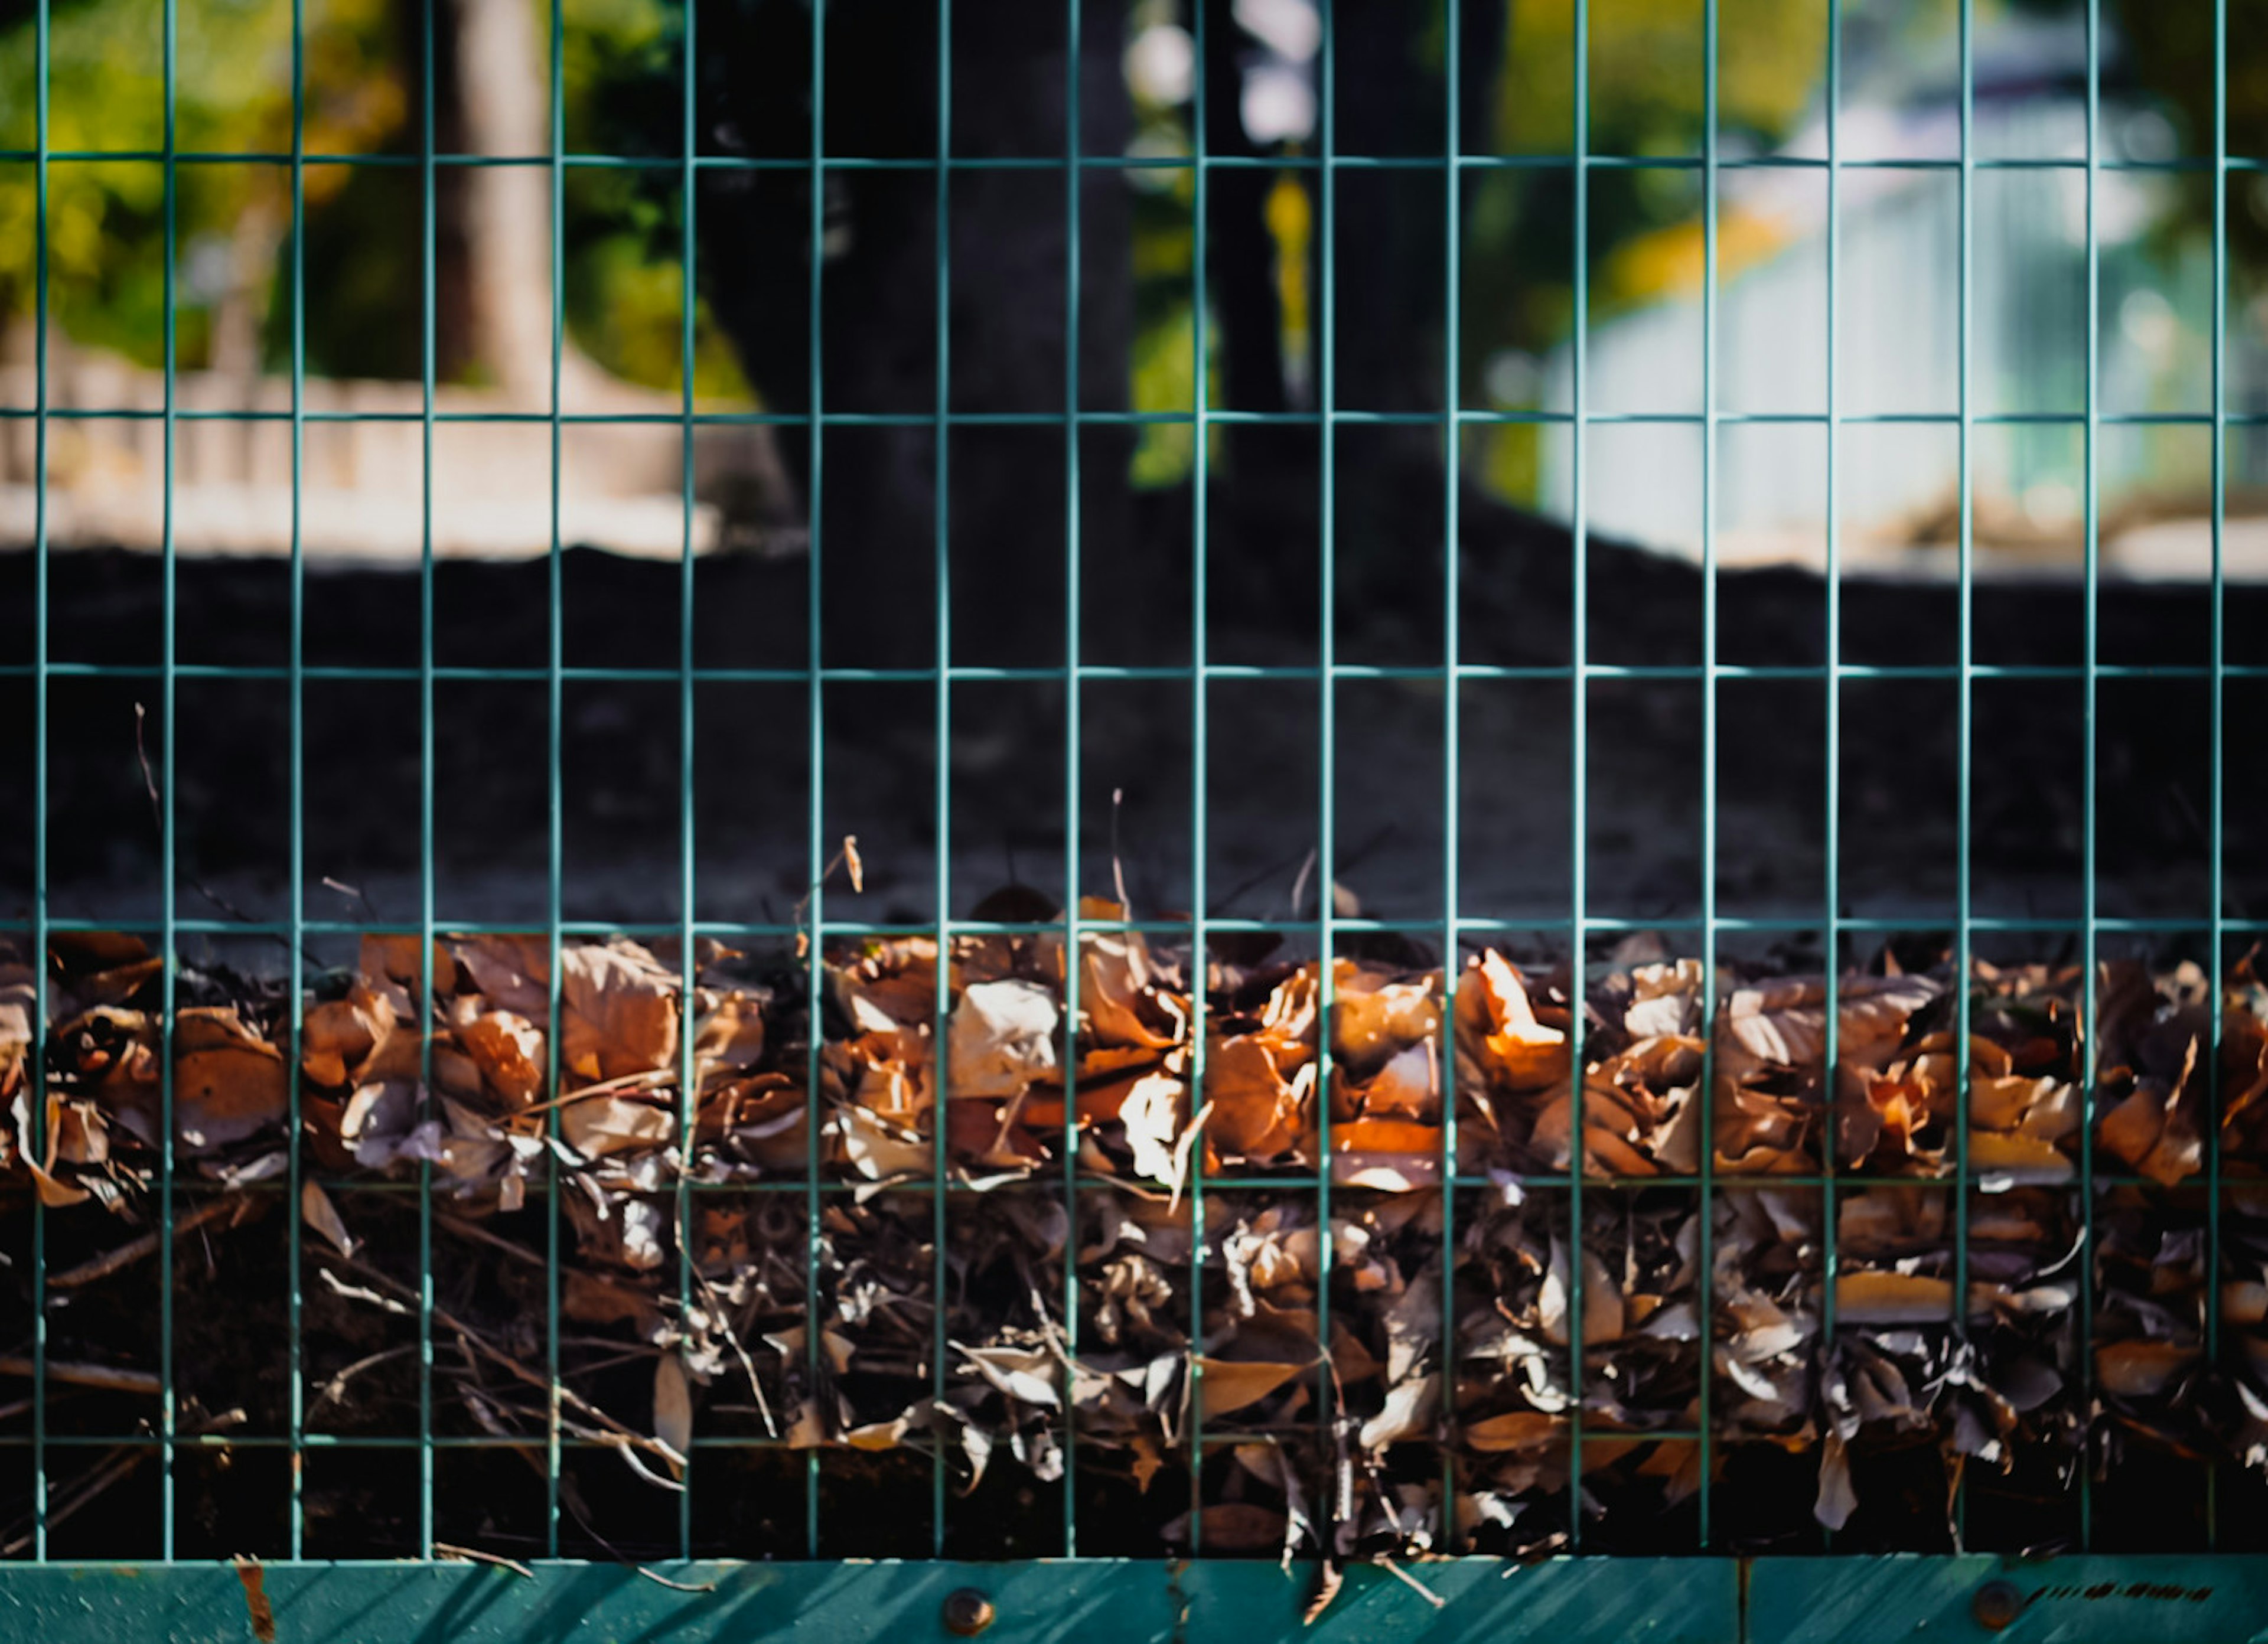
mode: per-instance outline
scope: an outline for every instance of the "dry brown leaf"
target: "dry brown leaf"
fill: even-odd
[[[1542,1024],[1535,1015],[1524,978],[1515,967],[1491,948],[1476,960],[1466,985],[1458,990],[1458,1009],[1476,1041],[1486,1069],[1512,1090],[1538,1090],[1565,1077],[1568,1060],[1565,1031]]]
[[[672,1453],[669,1464],[674,1476],[683,1478],[683,1458],[688,1455],[692,1440],[693,1415],[688,1380],[681,1357],[676,1352],[665,1352],[656,1359],[653,1391],[654,1437]]]
[[[1303,1373],[1307,1367],[1294,1363],[1225,1361],[1200,1355],[1197,1361],[1200,1373],[1199,1387],[1205,1420],[1210,1420],[1256,1404]]]
[[[1440,1115],[1440,1099],[1434,1044],[1429,1039],[1409,1045],[1388,1058],[1376,1074],[1356,1091],[1363,1115],[1374,1119],[1395,1118],[1431,1121]]]
[[[1876,1271],[1845,1272],[1837,1275],[1836,1303],[1838,1318],[1846,1325],[1896,1325],[1948,1322],[1954,1314],[1954,1288],[1950,1281],[1928,1275]]]
[[[423,972],[419,960],[420,943],[416,936],[372,934],[362,938],[360,968],[365,977],[389,979],[415,993],[423,986]],[[433,989],[436,998],[445,997],[455,990],[458,966],[448,950],[438,940],[431,944],[430,955]],[[533,941],[532,937],[497,940]]]
[[[2139,1398],[2154,1396],[2165,1391],[2182,1372],[2200,1359],[2202,1350],[2196,1346],[2168,1341],[2130,1339],[2102,1344],[2095,1348],[2096,1380],[2102,1391],[2117,1397]]]
[[[532,1105],[542,1091],[546,1077],[544,1036],[539,1025],[513,1012],[500,1009],[485,1012],[458,1030],[458,1040],[477,1070],[479,1079],[513,1108]]]
[[[843,1435],[843,1442],[850,1448],[868,1451],[880,1451],[897,1448],[912,1425],[908,1418],[901,1416],[889,1420],[866,1424],[849,1428]],[[823,1442],[821,1439],[814,1438],[806,1442],[810,1443]],[[803,1431],[802,1424],[799,1421],[798,1431]]]
[[[1383,1408],[1363,1423],[1359,1440],[1366,1450],[1375,1451],[1395,1442],[1431,1437],[1440,1402],[1440,1377],[1430,1375],[1395,1385],[1388,1394]]]
[[[1080,933],[1079,1012],[1082,1029],[1100,1046],[1153,1051],[1167,1050],[1187,1038],[1189,1013],[1184,1002],[1162,988],[1146,943],[1140,932],[1095,931]],[[1123,906],[1091,898],[1080,900],[1080,918],[1104,921],[1123,920]],[[1059,971],[1062,964],[1059,949],[1055,962]]]
[[[828,1120],[828,1129],[836,1136],[843,1160],[870,1180],[930,1174],[934,1161],[931,1143],[911,1129],[893,1124],[865,1106],[852,1105],[838,1108]]]
[[[377,1024],[355,997],[314,1004],[303,1016],[301,1031],[302,1068],[307,1077],[320,1085],[334,1088],[346,1084],[375,1047],[378,1036]],[[364,997],[376,998],[362,989]]]
[[[1552,1443],[1563,1425],[1557,1418],[1538,1412],[1513,1411],[1463,1424],[1462,1435],[1468,1449],[1490,1453],[1532,1450]]]
[[[704,992],[698,997],[702,1008],[696,1031],[696,1061],[704,1087],[719,1074],[753,1069],[762,1061],[767,1039],[763,999],[756,995],[736,991],[716,995]]]
[[[549,1020],[550,1010],[549,944],[541,937],[485,934],[453,939],[455,957],[491,1009],[505,1009],[532,1020]]]
[[[303,1182],[301,1195],[301,1215],[306,1224],[322,1235],[342,1256],[352,1257],[358,1246],[331,1200],[319,1182],[310,1179]]]
[[[1167,1186],[1177,1199],[1187,1171],[1192,1137],[1183,1132],[1182,1116],[1187,1090],[1182,1081],[1163,1074],[1148,1074],[1130,1082],[1117,1106],[1116,1116],[1123,1125],[1136,1174]]]
[[[1052,1074],[1057,1067],[1056,1038],[1060,1016],[1055,1000],[1046,989],[1026,980],[1000,980],[968,985],[949,1019],[947,1038],[949,1092],[953,1097],[1008,1097],[1022,1094],[1035,1081]]]
[[[1816,1521],[1830,1530],[1840,1530],[1857,1508],[1858,1500],[1852,1479],[1847,1449],[1841,1433],[1830,1427],[1822,1442],[1818,1487],[1814,1512]]]
[[[1390,980],[1344,958],[1336,962],[1332,1048],[1334,1058],[1353,1068],[1369,1068],[1409,1047],[1430,1042],[1439,1029],[1438,972],[1415,980]]]
[[[1618,1339],[1624,1330],[1624,1305],[1619,1285],[1597,1255],[1587,1249],[1583,1252],[1583,1340],[1586,1347]],[[1562,1345],[1566,1343],[1569,1282],[1567,1252],[1562,1242],[1556,1237],[1551,1240],[1550,1266],[1538,1295],[1538,1323],[1547,1340]]]
[[[284,1119],[288,1105],[289,1081],[282,1052],[251,1031],[233,1008],[195,1007],[179,1011],[175,1028],[174,1115],[178,1134],[193,1148],[216,1148],[240,1141]]]
[[[560,1128],[568,1144],[585,1158],[596,1158],[636,1149],[666,1146],[675,1132],[675,1114],[666,1106],[610,1094],[569,1101],[560,1108]]]
[[[2010,1134],[1979,1129],[1971,1134],[1969,1155],[1970,1169],[1978,1175],[2003,1178],[2013,1183],[2048,1185],[2069,1180],[2076,1172],[2075,1162],[2047,1141],[2027,1134]]]
[[[1213,1112],[1206,1129],[1206,1142],[1221,1160],[1269,1161],[1300,1150],[1311,1129],[1305,1097],[1312,1088],[1314,1066],[1307,1048],[1272,1033],[1258,1032],[1219,1039],[1207,1052],[1204,1096]]]
[[[637,943],[618,940],[610,943],[578,945],[562,951],[563,1020],[563,1065],[588,1080],[608,1080],[636,1073],[667,1069],[674,1065],[678,1049],[680,978]]]

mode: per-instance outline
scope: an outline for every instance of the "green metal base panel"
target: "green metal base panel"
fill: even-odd
[[[669,1564],[655,1569],[675,1583],[715,1584],[712,1592],[677,1592],[622,1566],[535,1564],[532,1578],[493,1567],[460,1564],[276,1564],[244,1571],[230,1565],[55,1565],[0,1574],[0,1640],[162,1640],[185,1644],[487,1640],[795,1640],[797,1644],[914,1644],[953,1639],[941,1620],[946,1599],[962,1588],[983,1592],[996,1610],[983,1644],[1174,1644],[1179,1641],[1313,1638],[1319,1644],[1384,1644],[1398,1640],[1550,1639],[1556,1644],[1734,1644],[1739,1638],[1739,1565],[1729,1560],[1568,1560],[1529,1566],[1476,1558],[1409,1567],[1410,1582],[1381,1567],[1353,1568],[1329,1610],[1309,1628],[1301,1618],[1318,1587],[1314,1564],[1086,1560],[985,1565],[944,1562]],[[273,1630],[257,1632],[249,1582],[256,1580]]]
[[[1335,1601],[1311,1626],[1301,1620],[1318,1587],[1315,1566],[1239,1561],[697,1563],[656,1567],[681,1592],[625,1567],[538,1563],[528,1575],[470,1564],[65,1565],[19,1567],[0,1575],[0,1640],[166,1640],[184,1644],[429,1640],[795,1640],[797,1644],[946,1640],[945,1603],[962,1589],[982,1593],[994,1607],[986,1644],[1147,1644],[1311,1638],[1322,1644],[1389,1644],[1393,1640],[1549,1640],[1553,1644],[1874,1644],[1878,1640],[2007,1640],[2007,1644],[2228,1644],[2268,1639],[2268,1557],[2165,1555],[2006,1559],[1994,1556],[1762,1559],[1562,1559],[1529,1566],[1483,1558],[1350,1570]],[[2014,1618],[1998,1632],[1977,1618],[1977,1595],[1995,1582],[2013,1588]]]
[[[2007,1644],[2233,1644],[2268,1638],[2268,1558],[2248,1555],[2073,1555],[2036,1560],[1987,1555],[1755,1560],[1749,1566],[1745,1608],[1746,1638],[1779,1644],[1888,1644],[1888,1640],[2006,1640]],[[2019,1609],[2004,1630],[1982,1626],[1973,1610],[1979,1589],[1994,1582],[2007,1583]]]

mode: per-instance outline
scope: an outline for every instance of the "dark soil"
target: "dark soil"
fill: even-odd
[[[556,721],[563,913],[570,919],[666,921],[679,917],[687,790],[700,918],[784,920],[807,877],[812,697],[803,680],[703,680],[693,687],[689,777],[680,717],[681,568],[577,548],[549,562],[441,564],[431,591],[436,665],[518,671],[506,680],[437,679],[431,748],[434,895],[438,917],[542,920],[548,908],[554,578],[560,654],[570,668],[657,670],[658,678],[567,680]],[[137,760],[136,731],[162,779],[166,732],[161,564],[145,555],[55,552],[47,600],[49,660],[134,670],[132,677],[51,679],[47,775],[51,913],[146,925],[160,913],[159,824]],[[309,679],[303,692],[304,870],[309,918],[413,920],[418,910],[421,583],[414,569],[311,569],[305,583],[307,664],[409,671],[382,681]],[[1941,924],[1956,904],[1959,690],[1951,679],[1848,679],[1840,708],[1840,901],[1845,913]],[[191,674],[173,682],[173,811],[182,915],[286,917],[291,808],[291,694],[284,680]],[[1587,700],[1587,881],[1591,912],[1675,923],[1700,913],[1703,694],[1695,679],[1596,679]],[[2209,913],[2210,689],[2202,679],[2117,677],[2097,683],[2095,848],[2102,914],[2182,924]],[[1469,679],[1461,690],[1457,891],[1466,917],[1556,918],[1570,899],[1572,698],[1564,679]],[[2062,919],[2082,912],[2086,724],[2080,680],[1999,678],[1973,686],[1972,898],[1980,914]],[[1718,911],[1800,920],[1824,909],[1827,693],[1817,679],[1733,679],[1718,688]],[[1313,679],[1215,679],[1208,693],[1206,904],[1216,914],[1282,914],[1319,826],[1320,694]],[[1443,906],[1443,701],[1438,679],[1344,679],[1336,698],[1336,876],[1375,916],[1428,920]],[[821,840],[859,834],[869,892],[845,917],[929,917],[939,890],[938,693],[918,679],[829,682],[823,694]],[[1064,885],[1064,690],[1044,680],[956,681],[950,693],[949,906],[961,914],[1004,880]],[[1191,695],[1185,679],[1090,681],[1079,706],[1080,888],[1106,892],[1116,844],[1138,906],[1164,912],[1190,901]],[[1469,663],[1553,667],[1568,659],[1571,567],[1564,536],[1529,524],[1513,534],[1467,532],[1459,654]],[[725,557],[698,562],[690,618],[697,666],[801,672],[808,661],[806,561]],[[1690,666],[1701,661],[1701,577],[1689,566],[1602,543],[1590,552],[1588,660],[1609,665]],[[174,572],[175,659],[195,669],[285,666],[290,657],[290,569],[280,561],[182,559]],[[1336,651],[1340,664],[1427,667],[1441,657],[1440,565],[1350,554],[1341,566]],[[1741,667],[1815,666],[1824,655],[1824,590],[1799,572],[1724,574],[1718,586],[1719,661]],[[1840,594],[1844,662],[1897,668],[1955,661],[1958,609],[1951,587],[1848,581]],[[1974,658],[1992,667],[2074,667],[2084,657],[2084,602],[2072,584],[1984,583],[1974,590]],[[1209,662],[1313,667],[1318,631],[1313,577],[1260,598],[1233,560],[1212,577]],[[2210,598],[2197,586],[2112,585],[2101,592],[2097,657],[2107,664],[2195,668],[2209,656]],[[1063,661],[1060,589],[998,604],[976,564],[954,575],[955,664],[1048,667]],[[1086,566],[1082,664],[1185,667],[1190,650],[1184,560],[1138,623],[1120,621],[1119,566]],[[829,668],[923,669],[934,653],[862,654],[854,613],[866,602],[933,598],[925,544],[896,564],[850,545],[828,558]],[[31,809],[32,559],[0,558],[0,804]],[[2254,682],[2228,685],[2224,874],[2231,916],[2260,906],[2263,777],[2242,752]],[[2228,660],[2260,663],[2265,592],[2228,591]],[[28,912],[33,841],[25,828],[0,838],[0,910]]]

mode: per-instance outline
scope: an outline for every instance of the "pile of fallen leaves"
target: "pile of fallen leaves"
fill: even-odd
[[[0,949],[0,1182],[93,1254],[48,1279],[50,1383],[153,1409],[158,1364],[105,1336],[89,1297],[149,1272],[169,1167],[178,1239],[250,1237],[297,1172],[311,1430],[397,1432],[417,1382],[401,1333],[431,1321],[436,1427],[514,1444],[540,1469],[549,1433],[611,1450],[662,1516],[698,1436],[769,1440],[790,1450],[939,1456],[960,1489],[1101,1479],[1160,1546],[1334,1560],[1551,1549],[1688,1540],[1709,1423],[1719,1492],[1760,1496],[1723,1519],[1752,1545],[1817,1545],[1812,1521],[1889,1545],[1944,1543],[1956,1482],[2003,1476],[2050,1500],[2142,1449],[2268,1471],[2268,987],[2240,964],[2216,1002],[2197,966],[2102,965],[2090,1035],[2076,965],[1973,966],[1964,1003],[1949,965],[1825,977],[1720,968],[1710,1010],[1701,963],[1636,939],[1583,973],[1484,949],[1448,976],[1420,956],[1298,958],[1251,943],[1204,957],[1090,900],[1073,952],[1052,932],[827,942],[806,958],[535,936],[374,936],[296,1002],[279,982],[166,961],[128,935],[57,934],[37,958]],[[2216,1273],[2202,1193],[2215,1127],[2227,1187]],[[29,1310],[30,1217],[12,1215],[0,1259]],[[418,1270],[419,1205],[451,1266],[430,1292]],[[0,1347],[0,1376],[30,1375],[29,1324]],[[2228,1352],[2207,1356],[2205,1295],[2219,1284]],[[184,1430],[225,1431],[244,1412],[196,1406]],[[57,1498],[73,1514],[108,1486],[92,1472]],[[2089,1162],[2097,1183],[2090,1251],[2079,1183]]]

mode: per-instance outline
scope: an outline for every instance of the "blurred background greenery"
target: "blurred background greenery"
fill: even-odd
[[[683,4],[662,1],[514,0],[302,0],[306,150],[378,163],[310,165],[303,225],[294,224],[289,167],[222,158],[178,167],[176,272],[180,367],[247,378],[289,370],[295,234],[304,236],[306,365],[313,378],[416,379],[423,345],[423,148],[547,155],[554,126],[565,152],[672,158],[690,129],[703,151],[728,155],[767,119],[792,129],[802,108],[752,119],[682,106]],[[47,48],[50,150],[81,156],[50,166],[47,243],[56,345],[153,371],[162,365],[166,123],[160,0],[51,0]],[[756,324],[798,327],[799,312],[720,323],[719,285],[755,276],[704,250],[696,268],[692,358],[682,357],[685,200],[678,168],[572,165],[559,183],[556,232],[567,349],[612,382],[674,394],[689,369],[696,395],[713,407],[762,407],[769,386],[748,360]],[[2102,0],[2106,158],[2197,162],[2138,190],[2114,227],[2124,284],[2166,291],[2163,312],[2128,312],[2171,377],[2196,371],[2211,313],[2194,289],[2212,243],[2212,8],[2208,0]],[[1394,340],[1438,384],[1452,355],[1468,406],[1552,407],[1574,324],[1572,172],[1565,167],[1472,168],[1459,191],[1463,324],[1452,339],[1429,309]],[[1236,404],[1257,370],[1284,405],[1313,397],[1322,245],[1314,171],[1290,164],[1247,187],[1215,180],[1210,399]],[[435,201],[435,378],[446,386],[506,384],[549,327],[550,246],[495,253],[497,239],[550,239],[549,166],[490,168],[544,180],[537,217],[507,215],[465,165],[444,163]],[[289,151],[293,130],[294,0],[178,0],[177,150],[220,157]],[[1674,159],[1698,154],[1705,111],[1699,0],[1594,0],[1588,8],[1588,143],[1595,154]],[[1846,0],[1839,91],[1846,158],[1943,158],[1958,88],[1956,0]],[[1465,147],[1508,156],[1564,156],[1574,137],[1572,0],[1467,0],[1462,8]],[[1720,0],[1719,152],[1730,158],[1824,153],[1830,33],[1826,0]],[[1117,340],[1131,410],[1186,409],[1195,385],[1195,173],[1161,167],[1123,172],[1131,224],[1122,252],[1130,322]],[[1589,203],[1590,322],[1602,339],[1624,318],[1692,304],[1703,275],[1701,179],[1692,166],[1594,171]],[[1205,67],[1236,84],[1213,121],[1212,147],[1291,160],[1315,154],[1315,13],[1308,0],[1219,0]],[[1981,143],[2007,132],[2043,157],[2081,151],[2085,12],[2076,0],[1977,0]],[[1340,151],[1440,152],[1449,42],[1444,0],[1348,2],[1338,18],[1388,50],[1339,65]],[[1197,58],[1188,0],[1088,0],[1088,57],[1107,69],[1127,153],[1151,160],[1192,151]],[[38,33],[30,0],[0,2],[0,362],[28,360],[38,247],[33,165]],[[1720,204],[1719,269],[1728,286],[1773,263],[1819,259],[1824,206],[1728,185]],[[2268,245],[2268,191],[2256,171],[2231,179],[2232,405],[2261,391],[2255,272]],[[2268,152],[2268,0],[2230,4],[2229,148]],[[1481,431],[1465,453],[1473,477],[1510,503],[1549,507],[1554,450],[1549,431],[1513,425]],[[1439,287],[1439,209],[1384,213],[1373,226],[1413,283]],[[1188,425],[1152,425],[1132,446],[1126,476],[1138,490],[1182,484],[1194,455]],[[838,62],[929,62],[933,42],[919,27],[865,27],[832,43]],[[775,0],[700,0],[704,43],[779,5]],[[1784,340],[1728,305],[1723,353],[1770,352]],[[1239,260],[1265,259],[1262,296],[1241,305],[1226,296]],[[1440,197],[1438,172],[1394,172],[1394,187]],[[2049,226],[2058,271],[2075,267],[2076,234]],[[1903,347],[1891,327],[1845,349]],[[2038,353],[2019,350],[1999,369],[2028,375]],[[496,106],[532,108],[533,121],[490,121]],[[2056,371],[2084,357],[2058,336]],[[1955,271],[1940,258],[1928,279],[1948,290]],[[543,320],[514,343],[512,315]],[[1846,213],[1874,208],[1846,185]]]

